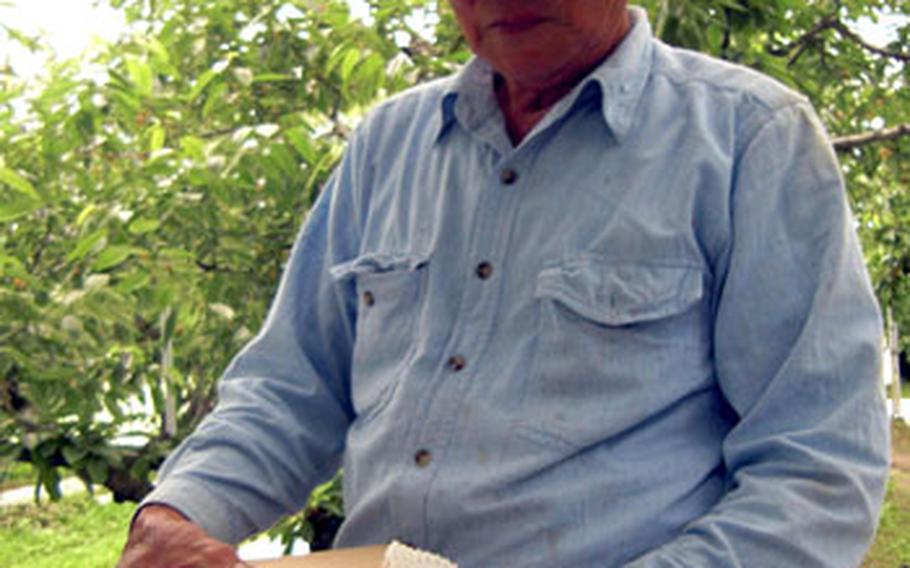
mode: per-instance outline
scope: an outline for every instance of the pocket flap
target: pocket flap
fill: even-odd
[[[392,253],[375,252],[362,255],[350,261],[338,264],[330,268],[330,274],[338,282],[364,274],[377,274],[398,271],[412,271],[423,267],[429,260],[429,255],[412,253]]]
[[[610,263],[594,259],[574,259],[552,268],[545,269],[538,274],[536,296],[540,298],[552,298],[581,315],[602,324],[615,326],[655,320],[679,313],[697,302],[703,295],[702,271],[696,268],[627,263]]]

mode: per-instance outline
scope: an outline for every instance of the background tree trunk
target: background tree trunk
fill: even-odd
[[[890,360],[891,374],[891,384],[892,414],[895,419],[902,419],[902,397],[900,363],[899,332],[897,323],[893,316],[892,308],[888,307],[887,316],[888,348]]]

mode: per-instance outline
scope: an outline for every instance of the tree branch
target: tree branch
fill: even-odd
[[[210,272],[233,273],[237,272],[236,270],[230,267],[224,266],[217,263],[218,262],[207,263],[201,260],[196,260],[196,267],[205,272]]]
[[[799,53],[792,58],[798,58],[798,56],[814,38],[826,30],[832,28],[837,19],[835,13],[824,18],[804,34],[787,44],[777,48],[773,48],[769,50],[771,54],[778,56],[782,56],[790,54],[793,50],[798,49]],[[791,64],[794,59],[791,58]]]
[[[867,51],[884,57],[910,63],[910,52],[904,52],[887,49],[873,45],[864,40],[861,36],[853,31],[837,17],[836,13],[825,17],[804,34],[791,42],[780,47],[769,49],[770,53],[777,56],[784,56],[796,51],[790,58],[789,65],[793,65],[816,37],[823,32],[829,29],[835,30],[844,38],[856,44]]]
[[[842,36],[852,41],[866,50],[881,56],[899,60],[905,62],[910,62],[910,52],[900,52],[878,47],[867,42],[860,36],[848,28],[845,24],[838,20],[834,20],[832,24],[833,29],[837,30]]]
[[[895,127],[868,132],[844,136],[833,139],[833,147],[839,152],[848,152],[852,150],[869,144],[893,140],[910,135],[910,123],[905,124],[901,124]]]

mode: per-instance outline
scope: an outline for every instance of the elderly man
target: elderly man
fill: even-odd
[[[230,545],[302,506],[311,488],[343,464],[346,518],[335,543],[343,547],[401,539],[473,567],[849,567],[858,565],[872,537],[888,468],[886,419],[877,384],[881,322],[859,251],[837,164],[822,127],[805,98],[754,72],[665,45],[653,38],[645,14],[620,0],[451,0],[459,22],[476,56],[458,75],[416,88],[379,105],[361,125],[299,236],[264,329],[226,369],[217,408],[169,460],[135,523],[121,566],[231,566],[238,561]]]

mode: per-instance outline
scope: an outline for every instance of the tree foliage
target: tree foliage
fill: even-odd
[[[50,61],[40,82],[26,85],[11,68],[0,69],[0,436],[0,457],[34,462],[43,487],[55,496],[61,468],[113,489],[118,499],[139,499],[148,489],[151,474],[174,444],[187,435],[213,405],[215,377],[260,324],[294,236],[358,118],[373,102],[421,81],[451,72],[470,56],[445,5],[432,0],[372,0],[368,23],[354,18],[343,0],[108,0],[127,15],[131,29],[118,42],[91,57]],[[669,43],[707,52],[766,72],[810,96],[836,141],[877,293],[906,330],[910,330],[910,204],[910,93],[909,4],[899,0],[646,0],[656,32]],[[903,14],[891,45],[873,45],[855,32],[858,21]],[[40,49],[33,39],[0,26],[0,39]],[[313,531],[305,520],[288,530]]]

